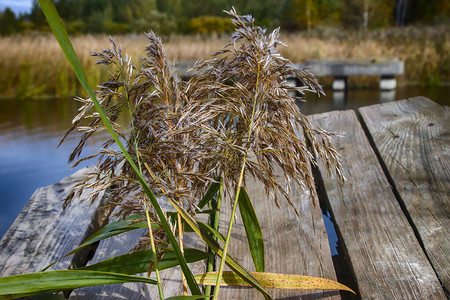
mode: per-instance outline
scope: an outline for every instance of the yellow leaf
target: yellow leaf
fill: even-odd
[[[263,287],[282,289],[311,289],[344,290],[357,294],[353,290],[342,284],[335,281],[323,278],[300,275],[282,274],[271,273],[251,272],[251,275],[260,282]],[[250,286],[250,285],[233,272],[227,271],[229,272],[223,272],[221,283],[222,286]],[[217,276],[217,272],[210,272],[194,276],[200,284],[207,285],[215,285]]]

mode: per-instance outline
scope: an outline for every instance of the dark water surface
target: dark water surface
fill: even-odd
[[[0,230],[0,238],[4,234],[20,212],[33,193],[37,188],[55,183],[90,163],[86,163],[72,170],[67,163],[68,156],[76,145],[78,140],[74,137],[69,139],[57,148],[60,139],[71,125],[72,118],[76,115],[79,104],[71,99],[56,99],[52,100],[0,100]],[[93,152],[96,146],[89,144],[86,148],[86,153]]]
[[[78,104],[70,99],[57,99],[53,100],[0,100],[0,237],[2,237],[37,188],[55,183],[74,172],[67,164],[67,158],[78,141],[75,137],[68,139],[60,148],[56,148],[60,139],[71,124],[72,118],[77,114]],[[387,94],[375,89],[371,90],[351,90],[345,95],[328,91],[326,96],[316,100],[312,97],[308,97],[309,102],[300,104],[301,110],[306,114],[318,113],[338,109],[352,109],[363,106],[421,95],[429,98],[441,104],[450,105],[450,87],[429,88],[403,87],[393,93]],[[93,153],[100,143],[86,145],[85,154]],[[337,242],[337,238],[330,235],[332,253],[337,254],[336,249],[333,245]],[[327,221],[327,215],[323,215],[328,228],[333,224]],[[76,168],[78,169],[90,163],[86,163]]]

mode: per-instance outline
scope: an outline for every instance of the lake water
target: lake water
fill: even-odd
[[[67,159],[77,142],[76,138],[70,138],[57,149],[58,142],[65,132],[70,126],[72,118],[77,114],[78,103],[70,99],[55,99],[51,100],[0,100],[0,234],[1,238],[37,188],[55,183],[74,172],[67,164]],[[337,109],[353,109],[358,107],[420,95],[425,96],[441,104],[450,105],[450,86],[445,87],[433,88],[404,87],[399,88],[393,93],[384,94],[378,90],[349,90],[347,95],[326,91],[327,95],[318,99],[308,96],[308,102],[299,104],[301,109],[305,114],[319,113]],[[88,144],[85,149],[87,154],[93,152],[98,145]],[[333,254],[336,254],[336,249],[332,247],[337,241],[337,237],[329,236]],[[328,228],[332,226],[325,214],[324,218]],[[89,164],[84,162],[78,169]]]
[[[70,139],[57,149],[58,144],[60,139],[71,124],[71,120],[77,113],[78,104],[72,99],[55,99],[53,100],[29,100],[23,101],[17,100],[0,100],[0,224],[0,237],[4,234],[33,193],[37,188],[55,183],[74,172],[74,169],[70,169],[67,162],[68,157],[77,142],[75,138]],[[88,145],[87,150],[94,151],[94,145]]]

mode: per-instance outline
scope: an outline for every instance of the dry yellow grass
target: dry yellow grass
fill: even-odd
[[[388,57],[398,57],[405,61],[406,73],[400,82],[404,83],[433,84],[450,81],[450,33],[442,28],[413,28],[411,29],[394,29],[367,33],[353,32],[318,34],[313,35],[299,34],[282,35],[282,40],[289,46],[280,48],[281,54],[295,62],[300,62],[310,58],[339,58],[383,56]],[[0,38],[0,95],[21,98],[48,95],[62,96],[78,94],[82,92],[54,37],[50,34],[44,35],[35,35],[4,37]],[[207,58],[216,51],[221,49],[227,42],[226,37],[172,36],[164,39],[165,48],[169,58],[179,61],[191,61]],[[95,87],[105,76],[105,70],[94,65],[95,61],[90,55],[91,51],[100,51],[109,46],[108,35],[86,35],[73,37],[72,41],[91,82]],[[144,35],[127,35],[114,38],[135,61],[144,55],[144,49],[147,42]]]

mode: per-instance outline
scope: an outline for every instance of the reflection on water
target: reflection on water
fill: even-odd
[[[56,100],[19,101],[11,100],[0,100],[0,206],[0,238],[4,234],[21,210],[36,188],[55,183],[74,172],[67,164],[67,158],[76,143],[76,137],[69,138],[60,148],[56,148],[60,138],[70,126],[71,120],[77,113],[78,103],[70,99],[60,99]],[[424,89],[408,87],[397,89],[396,93],[384,94],[378,90],[349,90],[347,94],[342,94],[326,91],[327,95],[317,100],[308,95],[308,102],[299,104],[305,115],[339,109],[352,109],[381,102],[421,95],[428,97],[444,105],[450,105],[450,87],[443,87],[436,89]],[[90,144],[85,147],[86,154],[92,153],[98,145]],[[89,163],[84,163],[79,168]]]
[[[306,98],[307,102],[300,103],[300,108],[305,115],[320,113],[333,110],[355,109],[359,107],[381,103],[418,96],[424,96],[442,105],[450,105],[450,86],[432,87],[402,87],[392,91],[381,91],[378,89],[350,89],[346,92],[342,91],[325,90],[326,95],[319,98],[315,95],[307,95]]]
[[[55,183],[74,172],[67,164],[67,158],[77,141],[75,137],[70,138],[57,149],[58,144],[60,139],[71,124],[71,119],[76,115],[78,102],[69,99],[21,101],[9,100],[0,100],[0,207],[0,238],[4,234],[33,193],[37,188]],[[94,150],[94,145],[89,145],[86,149],[88,153]],[[76,169],[88,164],[86,163]]]

